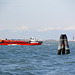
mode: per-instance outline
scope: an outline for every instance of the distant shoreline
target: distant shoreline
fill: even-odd
[[[60,41],[58,40],[41,40],[44,41]],[[69,42],[74,41],[75,43],[75,40],[68,40]]]

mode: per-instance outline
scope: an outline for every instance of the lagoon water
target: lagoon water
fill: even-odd
[[[0,75],[75,75],[75,42],[69,42],[70,50],[71,53],[67,55],[68,54],[62,55],[63,54],[59,55],[57,54],[58,50],[58,42],[56,41],[48,41],[50,42],[45,42],[41,45],[37,46],[16,46],[18,45],[12,46],[0,46]]]

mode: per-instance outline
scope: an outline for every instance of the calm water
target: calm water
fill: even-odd
[[[69,42],[70,50],[71,52],[68,56],[67,54],[63,55],[57,55],[58,49],[58,42],[44,42],[42,45],[38,46],[0,46],[0,75],[75,75],[75,42]]]

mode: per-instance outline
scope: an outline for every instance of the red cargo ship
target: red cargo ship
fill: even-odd
[[[0,40],[0,45],[40,45],[44,42],[40,41],[39,41],[34,38],[29,38],[31,39],[27,41],[19,40],[10,40],[4,39],[6,40]]]

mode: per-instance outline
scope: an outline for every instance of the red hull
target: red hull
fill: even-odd
[[[14,43],[0,43],[0,45],[41,45],[41,43],[34,43],[28,44],[30,43],[25,44],[19,43],[18,44],[16,43],[12,44]]]
[[[1,40],[0,43],[0,45],[41,45],[43,43],[41,42],[33,43],[20,40],[15,41],[17,40]]]

